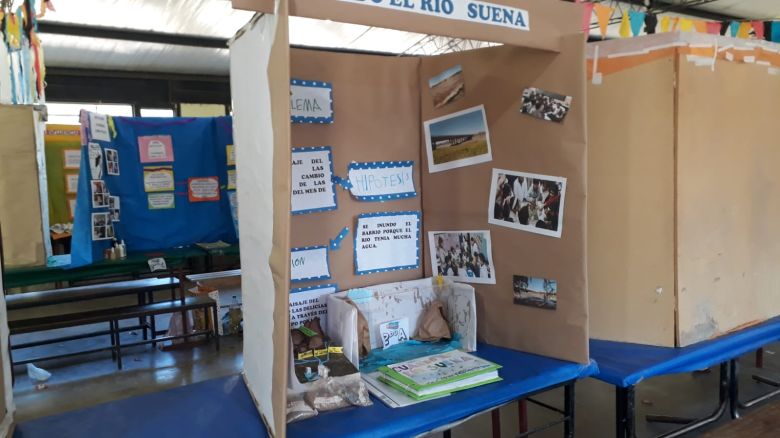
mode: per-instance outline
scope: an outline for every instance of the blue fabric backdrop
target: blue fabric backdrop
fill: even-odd
[[[232,144],[232,121],[231,117],[207,118],[160,118],[114,117],[115,135],[109,143],[92,139],[87,122],[86,131],[88,142],[98,143],[103,149],[103,179],[111,195],[120,197],[120,222],[113,222],[116,238],[125,240],[129,252],[155,251],[202,242],[223,241],[234,244],[237,239],[228,197],[226,145]],[[103,259],[103,251],[111,245],[111,240],[92,240],[92,212],[109,212],[108,207],[92,208],[88,147],[82,145],[82,160],[73,230],[71,267],[83,266]],[[172,165],[175,184],[175,209],[150,210],[144,186],[143,166],[155,166]],[[174,161],[169,163],[140,163],[138,136],[170,135],[172,139]],[[187,182],[189,178],[218,176],[220,185],[220,200],[211,202],[189,202]],[[120,175],[108,175],[105,166],[105,147],[118,150]],[[82,121],[90,119],[82,115]]]

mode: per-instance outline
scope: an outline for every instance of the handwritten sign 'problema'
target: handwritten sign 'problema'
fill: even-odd
[[[355,198],[362,201],[382,201],[412,197],[416,196],[413,177],[413,161],[389,161],[387,162],[375,162],[361,163],[353,162],[348,165],[348,177],[352,186],[349,190]]]
[[[290,328],[295,329],[312,319],[316,317],[320,317],[320,326],[327,329],[327,296],[337,291],[337,284],[325,284],[302,288],[296,288],[291,290],[289,300]]]
[[[506,27],[526,31],[530,30],[529,23],[529,13],[525,10],[478,0],[340,0],[345,2],[396,10],[439,17],[449,19],[466,21],[489,25]]]
[[[329,269],[328,250],[326,246],[317,246],[313,247],[291,248],[291,281],[305,281],[327,279],[331,277]]]
[[[419,264],[419,235],[420,213],[415,211],[405,212],[369,213],[358,216],[357,227],[355,233],[355,262],[356,274],[360,275],[372,273],[417,268]]]
[[[291,118],[293,123],[319,123],[317,124],[333,123],[333,114],[332,85],[326,82],[294,79],[291,79],[290,107],[291,111]]]
[[[291,179],[292,183],[291,194],[291,208],[292,214],[303,214],[337,209],[334,184],[332,180],[332,155],[330,146],[320,147],[292,148],[292,162]]]

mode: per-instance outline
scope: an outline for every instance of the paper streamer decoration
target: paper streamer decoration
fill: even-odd
[[[583,8],[583,22],[582,20],[583,31],[587,37],[588,33],[589,35],[592,15],[594,9],[595,3],[581,3]]]
[[[660,32],[664,33],[670,31],[670,17],[668,16],[662,16],[660,22]]]
[[[602,39],[606,37],[607,29],[610,20],[614,12],[614,8],[608,6],[601,3],[594,4],[594,9],[597,19],[599,26],[600,34]]]
[[[741,22],[737,32],[737,36],[738,38],[747,39],[750,37],[750,31],[753,25],[749,22]]]
[[[335,239],[331,239],[329,243],[329,246],[330,250],[336,250],[340,249],[340,247],[342,240],[346,237],[349,232],[349,227],[345,226],[339,233]]]
[[[699,33],[707,33],[707,22],[702,20],[694,20],[693,24],[694,24],[695,31]]]
[[[646,13],[641,11],[635,11],[631,10],[629,13],[629,17],[631,32],[634,37],[638,36],[642,30],[642,26],[644,23]]]
[[[754,31],[757,39],[763,40],[765,37],[765,31],[764,33],[765,26],[764,22],[760,21],[752,21],[751,24]]]
[[[720,22],[706,22],[706,33],[715,35],[719,35],[722,26]]]
[[[682,32],[690,32],[694,29],[694,25],[693,20],[685,18],[683,18],[679,20],[679,25],[681,33]]]
[[[776,42],[780,42],[780,21],[776,21],[771,23],[771,41]]]
[[[736,37],[739,31],[740,23],[736,21],[731,21],[729,28],[730,35],[733,37]]]
[[[630,37],[630,28],[631,28],[629,19],[628,12],[623,12],[619,30],[620,37],[625,38]]]

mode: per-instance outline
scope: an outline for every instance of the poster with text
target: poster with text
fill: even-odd
[[[294,329],[319,316],[321,327],[327,327],[327,296],[337,291],[337,284],[324,284],[302,288],[295,288],[290,291],[289,301],[290,323],[290,328]]]
[[[417,196],[414,184],[414,161],[385,161],[383,162],[353,162],[348,165],[348,178],[351,185],[350,192],[358,201],[384,201],[407,198]]]
[[[333,112],[332,85],[326,82],[295,79],[291,79],[290,103],[291,117],[293,123],[316,123],[320,124],[329,123],[333,123]]]
[[[91,139],[96,140],[109,142],[111,140],[110,135],[108,124],[108,115],[100,114],[89,112],[89,119],[90,135]]]
[[[215,176],[211,177],[197,177],[188,179],[188,197],[190,202],[199,202],[218,201],[220,198],[219,182],[218,177]]]
[[[354,246],[355,250],[355,271],[358,275],[406,269],[416,269],[420,264],[419,236],[421,215],[417,211],[403,212],[371,213],[358,215]]]
[[[328,248],[325,246],[315,246],[311,247],[291,248],[291,282],[329,279],[331,276],[329,268]]]
[[[173,166],[161,166],[159,167],[143,167],[144,191],[147,192],[153,192],[174,191],[174,181]]]
[[[63,169],[76,170],[80,169],[81,155],[81,149],[63,149]]]
[[[78,186],[79,174],[65,174],[65,185],[67,194],[76,194],[77,192]]]
[[[329,146],[293,148],[292,153],[291,186],[291,214],[304,214],[332,210],[337,208],[335,188],[333,181],[332,152]]]
[[[152,136],[139,136],[138,141],[140,160],[141,163],[147,163],[170,162],[174,161],[174,155],[172,145],[172,139],[170,135],[156,135]]]
[[[175,208],[175,197],[174,193],[149,193],[147,199],[148,205],[148,209],[152,210],[156,210],[171,209]]]
[[[228,166],[232,166],[236,165],[235,148],[235,146],[231,144],[227,145],[226,146],[226,150],[227,164]]]

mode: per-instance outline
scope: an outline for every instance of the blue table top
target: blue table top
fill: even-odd
[[[594,378],[621,387],[633,386],[645,379],[655,376],[689,372],[711,367],[758,349],[769,343],[780,340],[780,317],[714,339],[680,348],[654,346],[599,340],[590,340],[590,357],[598,363],[599,373]]]
[[[189,438],[222,436],[263,438],[268,435],[241,376],[231,376],[113,402],[18,424],[14,438],[72,437],[109,438],[138,437],[185,437]],[[288,437],[407,437],[435,429],[534,393],[555,387],[570,381],[594,375],[599,371],[594,362],[587,364],[577,364],[487,345],[480,344],[476,355],[503,365],[499,373],[503,381],[457,393],[451,396],[403,408],[392,409],[373,397],[374,406],[362,408],[350,408],[323,413],[313,418],[287,425]]]

